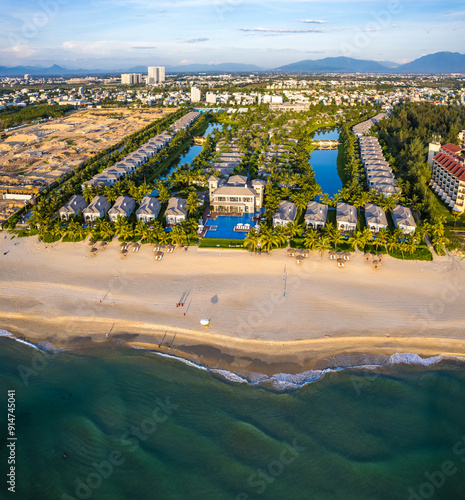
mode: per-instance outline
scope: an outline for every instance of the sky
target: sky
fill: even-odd
[[[47,66],[58,64],[68,68],[103,69],[127,69],[140,65],[149,66],[164,65],[168,67],[195,63],[212,64],[232,62],[252,64],[267,69],[302,60],[339,56],[404,63],[430,53],[445,51],[465,53],[465,39],[463,35],[465,8],[463,1],[397,0],[361,0],[357,1],[339,0],[316,1],[311,0],[2,0],[0,22],[0,66],[30,65]]]

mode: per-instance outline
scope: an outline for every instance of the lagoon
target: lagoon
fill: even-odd
[[[315,172],[315,177],[317,182],[320,186],[323,193],[328,193],[331,197],[338,192],[342,187],[342,182],[337,171],[337,160],[338,150],[315,150],[311,152],[309,162]]]

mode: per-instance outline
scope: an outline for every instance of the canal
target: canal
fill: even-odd
[[[337,171],[337,162],[338,150],[313,150],[310,155],[309,162],[315,173],[315,177],[323,192],[332,196],[338,192],[342,187],[342,182]],[[328,129],[320,129],[315,132],[312,140],[337,140],[339,137],[339,130],[337,129],[332,130]]]

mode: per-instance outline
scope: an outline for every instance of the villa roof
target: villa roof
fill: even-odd
[[[312,201],[307,204],[307,209],[305,215],[305,221],[314,221],[321,222],[325,223],[327,218],[328,206],[324,204],[319,203],[315,201]]]
[[[438,163],[460,181],[465,181],[465,167],[456,160],[447,155],[443,153],[438,153],[434,158],[434,162]]]
[[[236,195],[240,196],[241,195],[256,196],[256,192],[252,189],[246,186],[234,185],[228,185],[226,184],[221,186],[214,190],[213,195]]]
[[[382,208],[374,204],[369,203],[365,205],[365,216],[367,224],[379,225],[388,226],[386,215]]]
[[[83,211],[88,205],[83,196],[79,195],[73,195],[69,200],[60,210],[60,212],[66,213],[71,212],[76,213],[80,210]]]
[[[230,185],[246,185],[248,180],[246,176],[237,175],[233,175],[235,176],[231,176],[227,181],[227,184]]]
[[[182,216],[187,214],[187,212],[184,207],[187,201],[186,199],[178,198],[174,197],[169,199],[168,205],[165,214],[165,216]]]
[[[109,215],[120,215],[125,216],[129,214],[134,210],[135,206],[135,202],[134,198],[125,196],[118,197],[113,206],[109,211]]]
[[[297,206],[292,202],[284,200],[280,202],[277,212],[273,215],[273,219],[277,219],[287,221],[294,221],[296,217],[297,213]]]
[[[158,215],[161,205],[160,201],[156,198],[148,196],[145,196],[141,201],[140,207],[136,212],[137,215]]]
[[[357,224],[358,221],[357,216],[357,209],[353,206],[342,202],[338,202],[336,210],[336,218],[338,222],[344,222],[348,223]]]
[[[397,228],[401,225],[404,226],[417,227],[410,208],[398,205],[391,211],[392,215],[392,218]]]
[[[92,200],[88,207],[84,209],[84,213],[96,213],[107,212],[112,204],[107,200],[108,199],[104,196],[95,196]]]

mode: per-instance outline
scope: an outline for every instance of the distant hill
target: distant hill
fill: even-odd
[[[55,64],[49,67],[33,66],[22,66],[10,67],[0,66],[0,76],[23,76],[24,74],[28,74],[32,76],[73,76],[105,74],[111,74],[115,72],[96,69],[95,70],[83,69],[68,69]]]
[[[194,64],[171,67],[166,67],[166,73],[216,73],[229,72],[233,73],[240,72],[258,72],[264,69],[252,64],[230,63],[223,63],[219,64]]]
[[[290,73],[329,73],[333,72],[341,73],[345,72],[350,73],[385,73],[390,71],[389,67],[376,61],[355,59],[347,57],[329,57],[324,59],[312,60],[304,60],[276,68],[275,71]]]
[[[426,73],[430,74],[435,73],[465,73],[465,55],[455,52],[439,52],[424,56],[409,63],[400,66],[394,70],[397,73]]]

